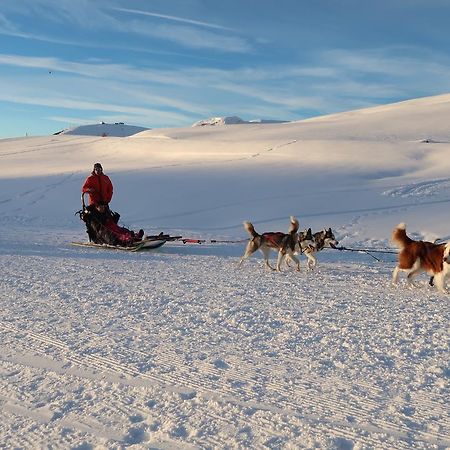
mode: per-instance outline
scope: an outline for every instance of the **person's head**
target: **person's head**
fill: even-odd
[[[98,175],[102,173],[103,173],[103,169],[101,164],[97,162],[97,163],[94,164],[93,173],[93,174],[97,174]]]

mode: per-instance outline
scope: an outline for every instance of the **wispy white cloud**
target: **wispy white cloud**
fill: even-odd
[[[205,56],[197,54],[193,54],[180,51],[181,52],[159,50],[147,47],[141,46],[124,45],[119,43],[109,43],[104,41],[92,40],[83,41],[77,40],[64,39],[60,37],[56,37],[35,33],[28,33],[4,26],[0,21],[0,35],[16,37],[33,41],[37,41],[84,48],[97,49],[106,49],[127,52],[136,52],[148,54],[181,57],[185,59],[208,61],[215,61],[215,59],[209,56]]]
[[[109,88],[111,91],[115,91],[119,94],[128,98],[132,101],[138,102],[151,105],[157,105],[183,112],[186,112],[192,115],[197,114],[203,115],[207,109],[200,99],[198,103],[192,99],[183,99],[183,97],[178,95],[157,95],[149,92],[140,86],[126,85],[119,83],[115,84],[109,83]],[[150,92],[154,90],[149,89]]]
[[[59,116],[48,116],[47,119],[58,122],[66,123],[70,123],[79,125],[83,125],[92,124],[92,118],[88,119],[80,117]]]
[[[93,113],[101,111],[102,118],[113,113],[123,121],[164,126],[175,126],[180,123],[188,124],[205,111],[204,107],[197,105],[195,101],[183,100],[179,87],[169,84],[163,89],[155,87],[154,81],[145,80],[141,72],[139,80],[131,80],[126,67],[117,67],[113,65],[101,65],[101,72],[97,71],[95,64],[83,64],[71,66],[67,61],[62,61],[52,58],[22,58],[11,55],[0,55],[0,68],[3,63],[16,64],[27,69],[10,75],[10,71],[0,70],[0,84],[9,86],[8,91],[0,91],[0,101],[19,104],[78,111],[86,111],[86,116],[91,117]],[[164,79],[163,73],[156,78]],[[67,71],[62,73],[61,68]],[[102,72],[106,77],[100,76]]]
[[[141,21],[137,21],[126,26],[126,31],[149,37],[173,42],[184,48],[215,50],[226,53],[247,53],[253,51],[253,47],[251,43],[241,37],[225,35],[194,27],[166,24],[159,24],[149,27],[147,23]]]
[[[119,33],[126,37],[131,34],[149,39],[155,39],[172,42],[183,48],[213,50],[225,53],[245,53],[253,51],[253,46],[247,39],[224,32],[235,31],[229,28],[210,23],[186,19],[174,16],[150,13],[144,14],[179,23],[182,25],[157,23],[150,26],[147,21],[133,19],[128,21],[123,17],[117,18],[107,12],[115,10],[121,12],[132,11],[142,17],[145,12],[117,7],[106,7],[104,2],[97,2],[93,3],[89,0],[79,0],[75,3],[71,0],[37,0],[33,1],[23,0],[29,6],[21,14],[35,15],[55,23],[71,25],[90,32],[110,32]],[[68,45],[75,45],[96,48],[124,48],[123,44],[110,45],[101,40],[93,43],[82,39],[72,40],[59,36],[45,35],[28,29],[25,31],[7,19],[4,13],[0,18],[0,34]],[[132,50],[148,51],[148,46],[143,45],[139,48],[135,48]],[[10,4],[5,10],[17,12],[17,8]]]
[[[216,85],[216,88],[229,92],[241,95],[245,97],[250,97],[255,98],[261,101],[282,107],[294,109],[303,108],[318,110],[322,110],[326,109],[328,105],[326,100],[318,96],[295,94],[295,92],[290,89],[284,89],[281,87],[272,87],[264,89],[262,85],[252,86],[248,83],[244,84],[230,83],[221,83]]]
[[[234,29],[220,25],[212,23],[200,21],[169,15],[154,13],[146,11],[125,8],[115,7],[111,7],[112,10],[152,17],[159,18],[171,21],[180,22],[187,24],[216,29],[223,30],[232,31],[236,31]]]
[[[0,13],[0,30],[2,29],[9,33],[13,35],[13,34],[17,33],[17,30],[15,25],[9,20],[8,20],[4,14]]]
[[[61,32],[65,34],[68,28],[74,25],[83,29],[92,29],[113,26],[115,20],[105,13],[102,7],[103,0],[96,0],[96,3],[89,0],[20,0],[20,2],[2,2],[2,12],[5,16],[14,17],[14,23],[22,24],[27,23],[28,28],[25,32],[23,27],[16,27],[26,34],[31,34],[35,23],[39,25],[44,23],[53,24],[59,24],[65,27]]]
[[[58,94],[45,96],[32,96],[30,92],[18,93],[14,93],[0,92],[0,101],[30,105],[34,105],[71,110],[99,111],[120,113],[120,117],[124,117],[124,115],[129,115],[135,117],[157,117],[161,122],[172,123],[186,123],[190,121],[191,117],[176,112],[150,108],[148,107],[134,107],[123,105],[85,100],[77,98],[71,98],[68,96],[62,96]]]
[[[366,74],[379,75],[398,77],[412,77],[419,72],[448,72],[450,61],[447,55],[442,55],[414,47],[394,47],[365,50],[349,50],[341,49],[329,50],[322,53],[322,59],[328,61],[329,65],[350,72]]]
[[[410,50],[410,56],[401,58],[389,49],[381,49],[376,52],[346,52],[339,50],[318,54],[315,64],[274,66],[269,64],[259,67],[245,67],[230,69],[222,69],[203,67],[180,67],[175,70],[164,70],[153,67],[139,67],[128,64],[117,64],[96,60],[78,62],[60,59],[0,54],[0,66],[16,67],[16,85],[0,74],[0,83],[12,87],[0,99],[11,102],[90,111],[98,110],[111,115],[146,118],[168,125],[185,125],[205,116],[221,114],[248,114],[247,118],[263,117],[262,112],[270,113],[270,118],[293,119],[313,114],[322,114],[379,104],[384,100],[413,98],[422,85],[426,96],[431,82],[437,94],[450,89],[450,66],[447,60],[430,55],[426,64]],[[67,85],[72,87],[72,94],[66,94]],[[143,122],[139,122],[153,127],[155,122]]]
[[[104,79],[120,79],[125,80],[129,83],[144,82],[152,82],[166,84],[174,84],[182,86],[186,86],[191,83],[178,72],[147,69],[127,65],[102,62],[73,62],[51,57],[35,57],[16,55],[0,54],[0,65],[7,65],[19,67],[48,70],[55,72],[64,72],[88,77]]]

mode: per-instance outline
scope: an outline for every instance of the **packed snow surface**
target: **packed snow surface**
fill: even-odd
[[[449,379],[449,297],[429,286],[425,274],[417,279],[417,287],[408,289],[403,278],[397,286],[390,283],[396,255],[389,238],[393,228],[403,221],[411,238],[450,240],[448,218],[450,174],[450,94],[294,123],[150,130],[126,138],[63,135],[0,140],[0,222],[1,406],[0,441],[5,448],[138,449],[220,448],[439,449],[450,447]],[[168,243],[157,250],[135,253],[74,247],[69,242],[87,240],[83,224],[74,213],[80,208],[80,186],[98,160],[113,181],[115,190],[111,208],[120,212],[122,224],[154,234],[161,231],[206,241],[201,244]],[[237,266],[248,238],[241,222],[249,219],[258,231],[287,231],[290,214],[299,218],[301,229],[332,227],[342,246],[355,251],[324,250],[318,254],[318,268],[309,272],[301,255],[301,272],[284,266],[281,273],[265,270],[259,253]]]

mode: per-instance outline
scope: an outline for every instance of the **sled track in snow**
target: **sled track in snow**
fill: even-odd
[[[249,410],[246,420],[262,432],[268,433],[263,423],[272,423],[268,418],[275,415],[295,417],[298,421],[315,425],[322,422],[335,436],[358,441],[361,445],[377,447],[381,442],[375,435],[389,435],[397,440],[395,447],[401,449],[411,448],[408,442],[410,435],[414,431],[415,441],[441,446],[450,444],[445,431],[450,429],[449,421],[441,422],[440,432],[413,430],[405,425],[391,423],[382,418],[374,418],[373,413],[388,401],[380,389],[366,384],[360,384],[361,391],[365,393],[365,397],[349,392],[349,386],[341,380],[336,387],[336,378],[329,382],[321,377],[304,374],[297,374],[289,380],[282,368],[276,372],[264,373],[255,371],[255,363],[242,361],[232,366],[240,369],[226,369],[226,378],[235,380],[234,387],[230,385],[225,386],[218,382],[224,375],[224,371],[208,362],[196,361],[195,368],[185,362],[176,351],[152,355],[142,352],[123,348],[116,353],[127,357],[138,353],[140,358],[155,359],[165,373],[152,374],[147,372],[143,373],[135,367],[105,356],[78,353],[60,340],[27,330],[20,330],[9,324],[1,324],[1,331],[25,336],[37,351],[48,357],[49,348],[56,349],[60,358],[87,369],[101,372],[106,371],[117,376],[121,383],[135,385],[149,384],[180,395],[181,399],[188,400],[200,397],[207,401],[213,400],[222,404],[230,404]],[[442,406],[427,400],[421,394],[416,401],[427,405],[435,411],[442,412]],[[262,392],[267,396],[268,391],[272,391],[272,401],[259,402],[257,393]],[[213,420],[226,423],[230,426],[236,425],[226,417],[210,414]],[[307,362],[301,358],[291,357],[293,364],[300,367]],[[125,415],[132,415],[137,410],[126,408],[123,404],[119,406]],[[222,444],[209,435],[206,440],[213,446]],[[280,438],[286,435],[269,432],[271,437]],[[322,395],[317,391],[318,385],[324,391]],[[120,398],[116,398],[115,403],[121,404]],[[251,390],[243,389],[249,385]],[[83,429],[82,423],[77,429]],[[342,398],[348,399],[343,404]],[[201,380],[197,374],[202,374]],[[354,401],[358,406],[352,406]],[[421,417],[415,417],[416,422]]]

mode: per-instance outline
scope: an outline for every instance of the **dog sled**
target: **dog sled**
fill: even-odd
[[[108,205],[103,204],[86,206],[82,194],[82,209],[75,212],[86,225],[86,232],[89,238],[89,242],[71,242],[73,246],[120,250],[134,252],[159,248],[167,242],[177,240],[182,236],[171,236],[162,232],[157,235],[144,235],[144,231],[135,232],[119,225],[120,214],[109,209]]]

